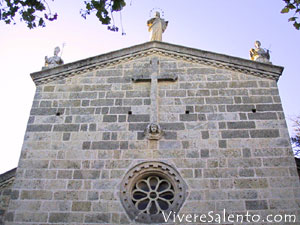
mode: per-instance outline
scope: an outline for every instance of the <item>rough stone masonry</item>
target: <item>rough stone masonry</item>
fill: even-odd
[[[298,178],[278,89],[277,82],[282,72],[282,67],[252,61],[220,54],[154,41],[30,74],[36,85],[36,92],[31,110],[15,180],[11,190],[12,196],[8,208],[5,213],[5,225],[62,224],[134,224],[139,223],[130,217],[120,200],[120,186],[125,176],[130,177],[128,171],[140,163],[154,162],[168,165],[166,170],[174,170],[186,185],[186,194],[183,198],[179,213],[203,214],[210,212],[245,213],[259,214],[263,218],[270,214],[292,214],[297,216],[296,224],[300,224],[299,216],[300,192]],[[145,136],[145,129],[150,122],[151,102],[151,82],[145,81],[135,82],[134,78],[138,76],[151,77],[152,67],[150,63],[153,58],[158,60],[159,76],[176,76],[177,80],[157,82],[157,121],[163,132],[163,136],[158,140],[148,140]],[[158,179],[169,179],[163,172],[159,172]],[[263,222],[247,224],[268,224]],[[277,224],[289,224],[282,221]],[[222,224],[240,224],[227,222]]]

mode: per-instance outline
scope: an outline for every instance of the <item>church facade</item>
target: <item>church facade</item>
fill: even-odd
[[[300,225],[299,214],[300,194],[299,181],[277,85],[277,81],[283,71],[282,67],[156,41],[139,45],[56,67],[31,74],[36,90],[14,183],[10,190],[11,196],[7,209],[3,210],[5,225],[59,224],[134,224],[153,223],[188,224],[192,223],[215,224],[267,224],[267,218],[275,224],[292,224],[293,220]]]

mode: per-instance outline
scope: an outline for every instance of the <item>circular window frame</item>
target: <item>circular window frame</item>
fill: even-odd
[[[168,209],[163,212],[167,215],[171,212],[175,212],[178,213],[186,198],[187,194],[187,186],[177,170],[171,166],[163,162],[152,161],[150,162],[146,162],[140,163],[135,166],[128,171],[122,181],[120,187],[120,199],[122,204],[130,219],[137,222],[148,223],[165,223],[165,221],[162,213],[156,214],[148,214],[143,212],[136,207],[132,198],[132,193],[138,181],[153,176],[161,177],[171,183],[172,187],[174,191],[174,198]]]

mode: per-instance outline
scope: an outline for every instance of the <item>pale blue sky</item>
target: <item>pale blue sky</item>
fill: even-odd
[[[54,47],[66,43],[62,58],[67,63],[145,42],[149,40],[146,24],[150,11],[154,8],[160,8],[164,10],[164,18],[170,21],[168,27],[163,37],[163,41],[171,43],[249,59],[249,49],[253,47],[255,40],[260,40],[263,47],[271,49],[271,60],[273,64],[286,67],[278,83],[280,93],[286,117],[292,117],[300,114],[300,105],[298,99],[300,95],[300,76],[298,67],[300,58],[300,31],[296,31],[288,21],[288,15],[279,14],[284,5],[284,1],[264,0],[217,0],[213,1],[195,0],[127,0],[128,4],[122,12],[123,24],[126,35],[122,36],[120,32],[116,33],[108,31],[106,27],[100,24],[93,15],[84,20],[79,13],[80,8],[84,7],[83,0],[63,1],[56,0],[51,3],[52,11],[56,11],[59,15],[57,21],[50,23],[44,28],[38,28],[34,30],[29,30],[24,23],[13,26],[8,26],[3,23],[0,24],[0,48],[1,82],[2,86],[0,90],[2,107],[0,113],[1,135],[0,174],[16,166],[18,161],[28,118],[35,90],[35,86],[31,79],[29,74],[40,70],[44,63],[44,56],[52,56]],[[118,12],[115,16],[116,24],[120,24]],[[288,121],[291,133],[291,123]]]

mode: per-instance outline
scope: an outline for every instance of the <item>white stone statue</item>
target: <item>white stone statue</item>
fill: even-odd
[[[58,55],[59,51],[60,53],[60,48],[58,47],[57,46],[54,50],[54,56],[47,58],[49,57],[45,56],[45,67],[43,67],[43,69],[56,67],[57,66],[64,64],[63,60]]]
[[[162,33],[166,30],[168,23],[168,21],[163,20],[165,19],[160,18],[160,13],[158,12],[156,12],[155,17],[147,21],[148,31],[151,32],[151,41],[162,41]]]
[[[250,50],[250,58],[251,60],[260,62],[265,63],[271,64],[270,59],[270,57],[269,50],[261,48],[261,44],[260,41],[255,41],[255,46],[254,50],[252,47]]]
[[[147,139],[152,140],[157,140],[161,138],[163,134],[163,132],[159,124],[154,123],[150,123],[147,127],[145,131],[145,135]]]

